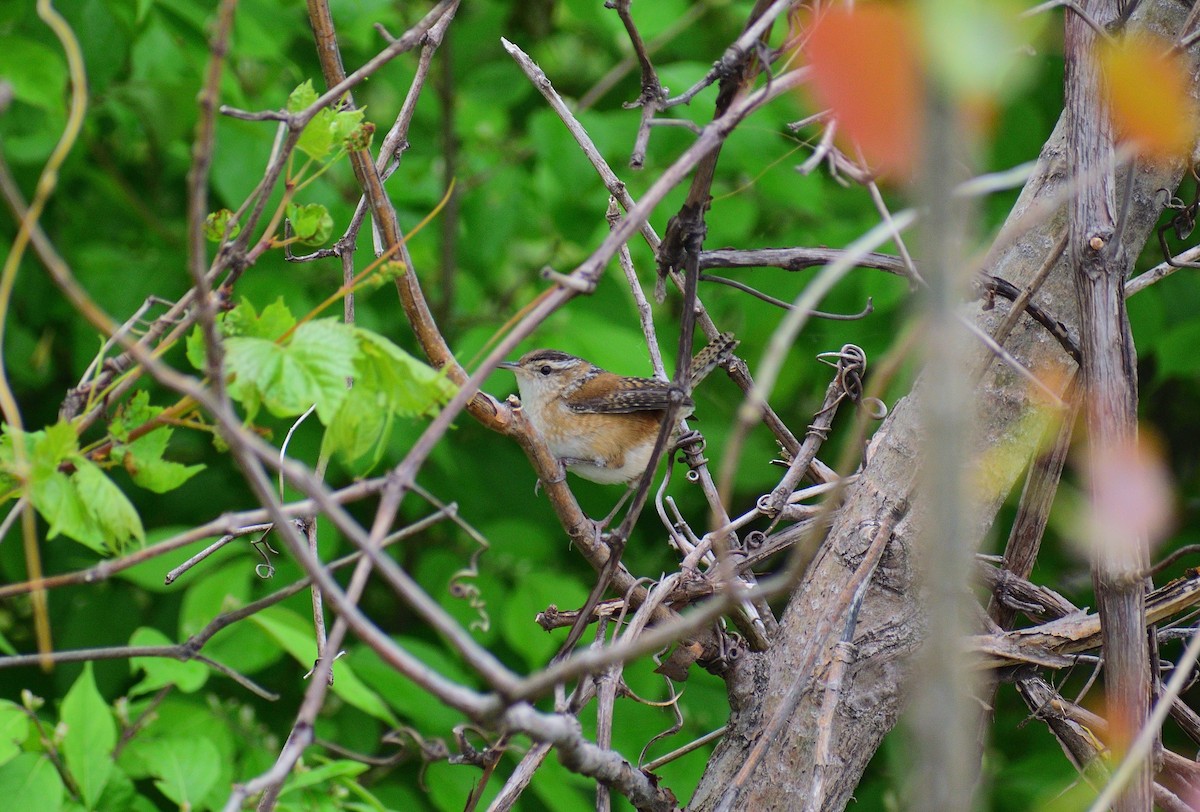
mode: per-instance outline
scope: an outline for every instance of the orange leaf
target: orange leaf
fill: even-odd
[[[1094,543],[1111,549],[1147,542],[1152,544],[1166,537],[1173,524],[1173,490],[1168,466],[1160,444],[1148,429],[1142,427],[1136,440],[1111,446],[1091,447],[1085,461],[1084,472],[1093,496],[1087,530]]]
[[[910,15],[893,6],[863,5],[850,10],[837,7],[821,13],[810,30],[805,50],[813,72],[812,88],[819,104],[832,109],[841,132],[861,149],[869,164],[884,172],[909,176],[915,164],[919,140],[922,103],[921,73],[917,54],[916,37]]]
[[[1184,155],[1191,149],[1197,134],[1197,105],[1189,94],[1190,79],[1185,62],[1165,41],[1146,35],[1131,35],[1100,48],[1099,59],[1107,81],[1108,98],[1113,124],[1120,137],[1131,142],[1143,157],[1168,158]]]

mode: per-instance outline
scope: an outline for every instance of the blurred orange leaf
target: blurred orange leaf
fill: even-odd
[[[849,10],[837,7],[821,13],[810,31],[805,50],[813,72],[812,88],[819,104],[832,110],[842,133],[857,145],[872,167],[886,173],[909,175],[915,163],[919,140],[922,103],[921,75],[912,16],[898,7],[867,4]]]
[[[1168,158],[1184,155],[1191,149],[1197,134],[1197,105],[1188,92],[1191,84],[1186,64],[1167,42],[1147,35],[1131,35],[1100,47],[1099,59],[1106,78],[1112,121],[1119,135],[1133,144],[1143,157]]]
[[[1170,476],[1161,447],[1149,432],[1143,429],[1135,441],[1106,447],[1092,448],[1086,459],[1085,472],[1093,497],[1089,519],[1091,538],[1098,544],[1112,547],[1138,544],[1139,540],[1154,543],[1164,538],[1173,524],[1173,490]]]

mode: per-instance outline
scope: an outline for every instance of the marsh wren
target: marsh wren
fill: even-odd
[[[556,350],[540,349],[527,353],[515,362],[503,362],[498,366],[515,372],[523,409],[545,441],[550,451],[571,471],[585,479],[604,484],[633,483],[646,469],[668,406],[678,397],[682,409],[676,418],[686,418],[692,411],[691,388],[727,357],[738,343],[730,334],[722,334],[695,357],[686,393],[670,382],[652,378],[621,376],[607,371],[583,359]]]

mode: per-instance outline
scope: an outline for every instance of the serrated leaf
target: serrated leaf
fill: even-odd
[[[134,395],[109,426],[110,433],[119,442],[114,449],[113,456],[118,459],[136,484],[155,493],[164,493],[177,488],[197,473],[204,469],[203,465],[186,466],[163,458],[174,429],[167,426],[160,427],[130,443],[126,443],[130,431],[144,424],[162,412],[163,408],[150,406],[148,392],[142,390]]]
[[[379,334],[357,327],[355,331],[361,351],[357,367],[356,386],[363,383],[369,389],[383,393],[391,410],[402,416],[422,416],[430,413],[453,396],[457,389],[446,377]]]
[[[294,612],[276,605],[248,618],[274,639],[304,668],[309,668],[316,662],[316,648],[310,624]],[[363,683],[344,660],[339,660],[334,667],[334,679],[332,691],[347,703],[372,716],[392,725],[398,724],[396,717],[380,697]]]
[[[183,808],[193,808],[209,792],[220,773],[220,755],[214,743],[205,737],[173,737],[156,740],[142,751],[143,759],[159,790],[168,798]]]
[[[131,538],[140,543],[144,542],[145,534],[141,520],[136,510],[122,491],[97,465],[80,457],[75,462],[77,470],[71,477],[88,512],[113,552],[120,552]]]
[[[218,315],[218,324],[222,336],[226,338],[241,337],[251,337],[275,340],[282,336],[295,326],[296,320],[280,296],[259,314],[248,299],[242,298],[236,306],[229,311]],[[197,369],[204,370],[206,354],[203,335],[198,326],[189,335],[186,342],[186,352],[189,362]]]
[[[23,708],[10,701],[0,699],[0,764],[10,761],[21,752],[21,746],[29,732],[29,718]]]
[[[173,430],[166,428],[160,428],[127,445],[119,446],[123,453],[122,464],[133,480],[139,486],[156,493],[165,493],[180,486],[193,476],[204,469],[205,465],[193,465],[189,466],[162,459]]]
[[[130,690],[129,696],[140,696],[157,690],[168,685],[174,685],[180,692],[191,693],[202,687],[206,683],[209,673],[208,667],[199,661],[182,661],[159,657],[135,657],[130,659],[130,670],[135,673],[140,670],[144,672],[144,678]],[[129,641],[129,646],[168,646],[174,643],[157,629],[143,627],[136,630]]]
[[[318,245],[327,242],[332,235],[333,227],[333,220],[326,207],[320,204],[299,204],[289,203],[286,210],[289,221],[293,232],[300,243],[306,245]]]
[[[315,91],[311,78],[297,86],[289,95],[286,107],[287,111],[291,113],[296,113],[301,111],[312,105],[319,98],[319,94]]]
[[[124,459],[124,466],[138,486],[159,494],[166,493],[179,487],[206,468],[203,464],[187,465],[159,458],[139,459],[128,453]]]
[[[263,338],[271,340],[276,340],[292,329],[297,322],[281,296],[264,308],[261,314],[257,313],[249,300],[243,298],[239,304],[226,314],[222,322],[222,333],[228,337],[239,336]]]
[[[23,753],[0,767],[0,797],[7,808],[15,810],[37,810],[41,812],[58,812],[62,809],[65,789],[59,774],[48,758],[40,754]]]
[[[346,465],[352,465],[374,449],[375,453],[367,465],[355,467],[355,474],[363,475],[376,464],[387,441],[393,421],[386,394],[356,382],[347,395],[328,427],[323,438],[321,455],[337,454]]]
[[[296,149],[315,160],[320,161],[330,154],[336,142],[333,130],[335,114],[328,109],[322,109],[311,119],[303,131],[296,145]]]
[[[358,346],[351,328],[331,318],[306,323],[297,328],[286,345],[255,338],[232,338],[227,343],[227,368],[235,376],[230,385],[230,395],[240,400],[257,396],[271,413],[279,417],[296,416],[315,403],[322,423],[329,423],[346,394],[346,379],[353,375]]]
[[[339,143],[353,136],[363,122],[365,107],[351,110],[341,110],[335,113],[330,124],[330,128],[334,139]]]
[[[160,407],[154,407],[149,404],[149,393],[145,390],[139,390],[130,398],[118,412],[117,416],[110,422],[109,431],[115,439],[124,442],[128,439],[129,432],[154,418],[164,410]]]
[[[112,751],[117,739],[117,727],[109,708],[96,687],[91,663],[86,663],[83,670],[63,700],[60,717],[67,729],[61,749],[66,766],[78,786],[85,805],[94,810],[113,769]]]
[[[207,214],[203,226],[204,237],[211,242],[219,242],[225,238],[227,228],[229,238],[234,238],[240,233],[241,227],[234,219],[234,212],[228,209],[221,209]]]
[[[47,538],[52,539],[61,534],[68,536],[101,554],[109,552],[104,537],[84,502],[73,479],[60,471],[54,470],[36,475],[31,483],[30,494],[34,506],[49,525]]]
[[[70,424],[64,421],[60,422],[48,427],[44,432],[37,433],[33,448],[33,464],[37,467],[43,467],[54,468],[67,459],[78,452],[78,438],[74,429]]]

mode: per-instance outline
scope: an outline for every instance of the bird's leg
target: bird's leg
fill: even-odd
[[[611,522],[628,500],[636,488],[637,480],[635,479],[628,487],[617,503],[607,516],[599,523],[599,528],[604,529]]]
[[[558,462],[558,471],[555,478],[545,483],[547,485],[554,485],[565,481],[566,477],[566,460],[559,459]],[[538,495],[543,484],[542,480],[538,479],[535,483],[535,496]]]

